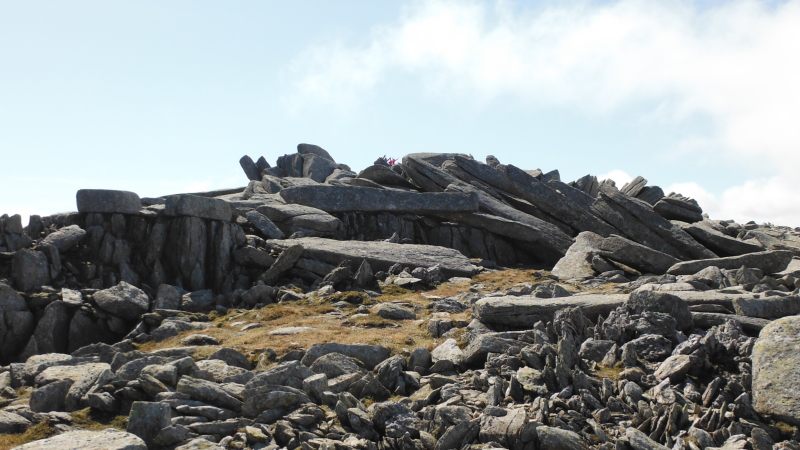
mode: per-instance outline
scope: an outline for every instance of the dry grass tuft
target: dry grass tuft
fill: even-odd
[[[618,363],[612,367],[602,366],[604,365],[598,365],[596,370],[594,371],[594,375],[600,378],[608,378],[613,381],[619,381],[621,373],[625,369],[622,363]]]
[[[54,435],[56,431],[50,424],[49,422],[45,420],[27,429],[24,433],[18,434],[0,434],[0,450],[6,450],[31,442],[38,440],[45,439]]]
[[[73,424],[78,427],[85,430],[97,431],[110,428],[115,428],[124,431],[127,429],[128,416],[112,416],[105,414],[94,412],[90,408],[86,408],[71,413]]]

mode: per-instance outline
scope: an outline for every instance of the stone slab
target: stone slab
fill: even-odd
[[[534,323],[540,320],[547,322],[552,320],[556,312],[562,309],[580,307],[584,315],[593,320],[600,315],[606,316],[611,311],[625,303],[629,296],[625,294],[592,294],[586,295],[556,298],[537,298],[530,296],[514,296],[490,297],[479,300],[473,307],[475,318],[484,323],[489,324],[506,325],[514,327],[532,327]]]
[[[445,193],[417,193],[349,186],[300,186],[281,190],[280,195],[287,203],[298,204],[313,207],[331,213],[358,211],[359,212],[395,212],[420,214],[442,212],[468,212],[477,211],[479,206],[477,195],[473,194]]]
[[[138,213],[142,206],[140,197],[135,193],[127,191],[96,189],[82,189],[76,192],[76,200],[79,213],[110,213],[133,214]]]

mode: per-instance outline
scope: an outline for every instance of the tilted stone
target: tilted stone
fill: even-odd
[[[800,373],[798,369],[800,365],[800,354],[797,350],[800,345],[800,317],[792,316],[776,320],[762,330],[752,352],[753,379],[752,384],[754,407],[759,413],[770,415],[775,419],[794,425],[800,425]]]
[[[175,215],[197,217],[207,219],[223,221],[232,221],[234,210],[231,204],[223,200],[214,198],[204,197],[188,194],[180,194],[166,197],[165,212],[168,215]]]
[[[680,226],[696,240],[722,257],[731,256],[735,256],[764,251],[764,247],[750,242],[746,242],[726,235],[714,229],[702,222],[691,224],[680,224]]]
[[[68,250],[83,239],[87,232],[77,225],[70,225],[50,234],[42,241],[42,245],[52,245],[56,247],[60,253]]]

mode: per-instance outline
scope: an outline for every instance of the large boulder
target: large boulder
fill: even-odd
[[[103,310],[126,320],[133,320],[137,319],[148,310],[150,302],[149,298],[145,292],[126,282],[122,281],[117,286],[96,292],[93,296],[96,303]]]
[[[138,213],[142,206],[141,200],[137,194],[132,192],[127,191],[92,189],[83,189],[76,192],[76,196],[77,208],[80,213],[110,213],[133,214]]]
[[[561,258],[552,270],[552,274],[562,280],[591,277],[595,275],[595,271],[592,266],[592,259],[599,249],[602,244],[604,238],[596,233],[586,231],[579,234],[563,258]]]
[[[147,450],[147,446],[142,439],[133,434],[113,429],[107,429],[102,431],[70,431],[47,439],[37,440],[15,448],[19,450]]]
[[[692,316],[688,304],[679,297],[668,293],[650,290],[636,290],[630,294],[626,307],[631,314],[640,314],[646,311],[668,314],[676,320],[677,324],[677,329],[688,332],[692,331],[694,327]]]
[[[63,253],[82,240],[87,233],[87,232],[77,225],[70,225],[50,234],[42,241],[42,245],[52,245],[56,247],[58,251]]]
[[[627,294],[592,294],[559,298],[538,298],[530,296],[517,296],[489,297],[481,299],[473,306],[475,318],[484,323],[522,327],[531,327],[539,320],[546,322],[553,320],[555,313],[561,309],[570,308],[580,308],[587,317],[595,318],[599,315],[607,316],[611,311],[624,304],[628,298]]]
[[[47,256],[42,252],[30,249],[19,249],[14,255],[12,262],[12,277],[17,288],[22,291],[27,291],[41,287],[51,281],[49,264]]]
[[[752,351],[753,377],[752,383],[754,406],[759,413],[771,416],[776,419],[796,426],[800,425],[800,354],[797,350],[800,346],[800,316],[791,316],[776,320],[763,329]]]
[[[231,221],[234,213],[234,208],[230,203],[220,199],[199,196],[188,194],[180,194],[167,197],[165,207],[165,214],[172,215],[188,216],[221,221]]]

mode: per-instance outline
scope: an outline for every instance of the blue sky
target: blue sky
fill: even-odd
[[[237,163],[240,155],[265,156],[271,163],[303,141],[325,147],[338,160],[359,171],[384,154],[397,157],[416,151],[459,151],[481,159],[490,154],[524,168],[558,169],[567,182],[589,173],[621,182],[639,174],[663,188],[696,197],[713,218],[800,226],[795,172],[800,162],[800,58],[800,1],[665,2],[636,0],[593,2],[436,1],[330,2],[87,1],[39,2],[1,0],[0,15],[0,213],[47,214],[75,209],[74,192],[81,188],[126,189],[148,196],[245,185],[246,180]]]

